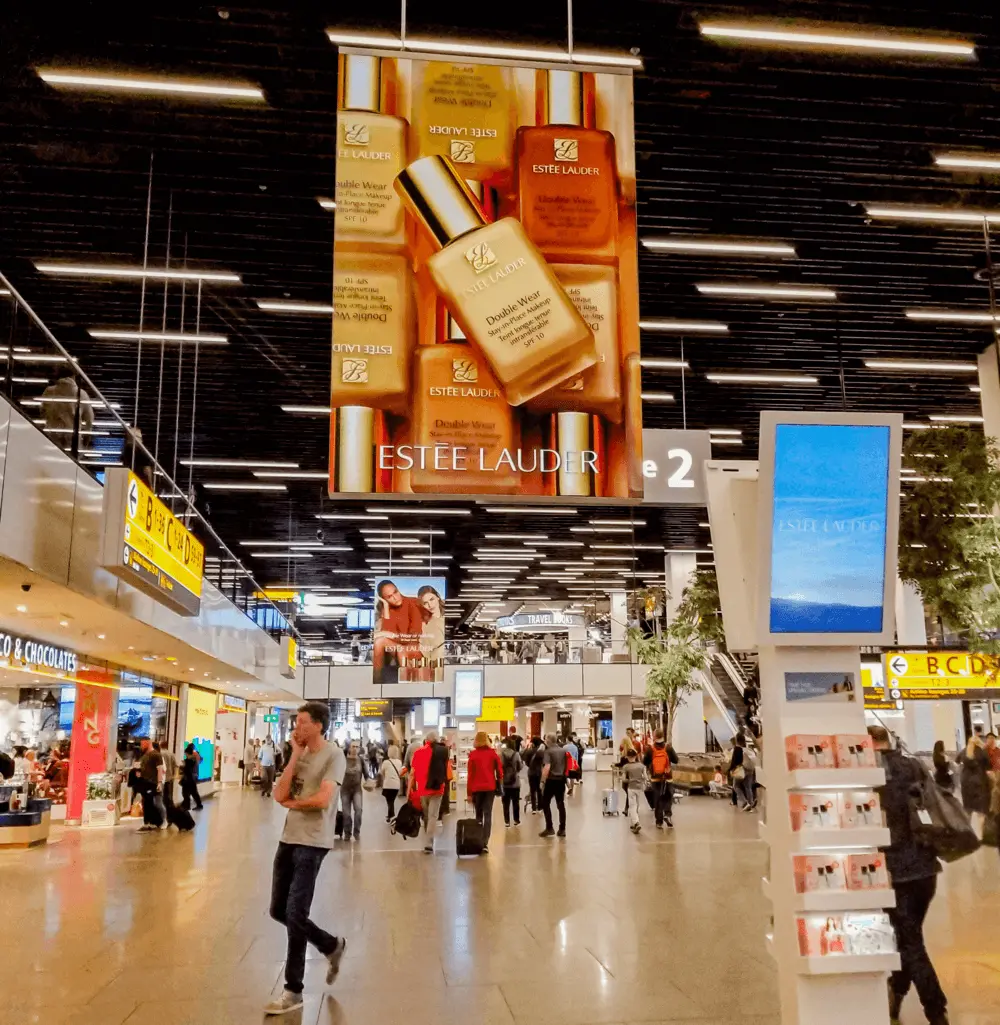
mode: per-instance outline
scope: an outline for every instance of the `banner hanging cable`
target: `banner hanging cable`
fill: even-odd
[[[140,386],[140,381],[146,288],[146,277],[144,273],[141,281],[140,296],[139,326],[137,344],[135,394],[132,421],[133,430],[138,428],[138,421]],[[143,253],[143,270],[147,270],[151,217],[151,207],[153,180],[154,152],[151,150],[148,177],[146,213]],[[131,469],[135,469],[136,446],[131,444]]]
[[[193,470],[194,448],[199,360],[201,311],[202,295],[202,282],[199,278],[196,305],[195,330],[195,350],[193,374],[191,416],[189,455],[188,482],[187,486],[188,500],[193,502]]]
[[[179,345],[177,377],[177,388],[175,404],[174,448],[172,470],[172,479],[176,481],[177,477],[178,454],[180,427],[180,416],[183,382],[183,367],[184,345]],[[180,316],[180,333],[183,335],[186,324],[186,281],[182,281]],[[185,231],[183,250],[183,268],[187,270],[188,235]],[[173,510],[174,493],[171,497],[171,509]]]
[[[159,378],[158,383],[156,424],[154,442],[154,458],[159,462],[159,446],[161,423],[165,351],[165,341],[161,336],[160,343]],[[171,254],[172,226],[173,189],[169,194],[166,249],[165,268],[169,272]],[[168,290],[169,280],[165,277],[164,284],[161,335],[166,334],[168,314]]]
[[[989,293],[990,312],[993,323],[993,345],[996,352],[997,348],[997,317],[995,281],[988,218],[983,217],[983,232],[986,263],[987,278]],[[1000,378],[1000,354],[998,354],[997,362],[998,372]]]

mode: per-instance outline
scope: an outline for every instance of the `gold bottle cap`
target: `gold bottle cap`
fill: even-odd
[[[486,224],[488,220],[479,202],[448,158],[438,155],[421,158],[407,166],[395,179],[395,188],[409,209],[440,248],[455,239]]]
[[[366,55],[349,54],[344,56],[342,79],[342,109],[361,110],[376,112],[380,111],[381,87],[381,57]]]
[[[547,70],[546,75],[544,124],[584,126],[584,100],[581,72],[557,70]]]
[[[338,492],[351,493],[369,493],[374,491],[374,459],[376,411],[368,407],[354,406],[343,406],[335,409],[337,437],[335,485]]]

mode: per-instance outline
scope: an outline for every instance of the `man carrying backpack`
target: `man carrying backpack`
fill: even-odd
[[[664,821],[669,828],[673,826],[671,813],[672,803],[672,764],[678,763],[678,757],[672,746],[666,744],[663,729],[657,729],[653,736],[653,743],[647,747],[643,758],[643,762],[652,784],[655,824],[657,829],[663,829]]]
[[[511,823],[511,809],[513,809],[514,826],[520,825],[520,789],[519,776],[522,766],[522,760],[516,748],[515,738],[508,736],[500,753],[501,764],[503,772],[502,803],[505,826],[509,827]]]

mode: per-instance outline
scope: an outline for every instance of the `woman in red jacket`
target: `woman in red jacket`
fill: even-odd
[[[496,794],[501,791],[503,776],[502,764],[497,753],[489,744],[488,735],[482,731],[477,733],[474,742],[474,749],[470,754],[468,760],[467,793],[473,803],[476,819],[483,828],[484,840],[483,854],[488,853],[488,845],[491,833],[493,804]]]

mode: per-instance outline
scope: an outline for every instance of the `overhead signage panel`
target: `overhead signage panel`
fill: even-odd
[[[707,500],[704,465],[711,457],[711,439],[708,431],[683,430],[643,429],[643,503],[706,506]]]
[[[499,617],[496,621],[496,628],[504,630],[525,630],[551,628],[567,629],[573,627],[584,627],[586,618],[580,614],[566,613],[559,611],[548,611],[535,613],[522,613],[510,616]]]
[[[59,674],[73,675],[77,672],[78,659],[75,652],[21,635],[0,631],[0,658],[12,667],[36,670],[50,670]]]
[[[444,682],[446,577],[412,577],[387,575],[376,577],[374,601],[373,682],[377,685],[408,682]]]
[[[943,650],[932,652],[888,651],[884,657],[885,697],[890,700],[934,700],[948,698],[994,698],[1000,691],[996,660],[986,655],[968,652]]]
[[[194,616],[199,613],[205,561],[204,546],[151,490],[146,484],[127,468],[112,468],[107,471],[105,481],[100,564],[126,582],[136,587],[181,615]]]
[[[393,708],[391,699],[366,699],[357,701],[356,710],[356,719],[362,719],[388,721],[392,719]]]

